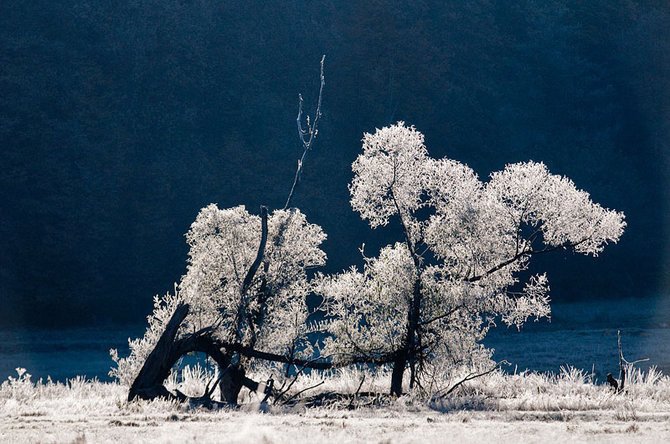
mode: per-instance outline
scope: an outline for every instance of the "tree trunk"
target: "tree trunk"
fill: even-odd
[[[229,403],[236,404],[240,392],[244,384],[245,373],[244,368],[231,365],[224,372],[221,378],[221,381],[219,385],[221,394],[221,401]]]
[[[391,387],[390,394],[396,396],[402,396],[403,392],[402,389],[403,381],[403,377],[405,369],[407,362],[407,354],[404,349],[397,353],[396,357],[393,362],[393,367],[391,379]]]
[[[258,388],[258,383],[244,376],[244,371],[235,366],[231,365],[230,358],[221,351],[221,347],[211,335],[211,331],[206,329],[190,334],[179,339],[175,339],[180,326],[190,310],[188,304],[180,304],[168,322],[164,331],[154,348],[147,358],[140,371],[130,388],[128,396],[129,402],[137,398],[148,400],[157,398],[176,399],[180,401],[191,400],[209,406],[217,404],[208,399],[208,395],[198,398],[188,398],[178,392],[174,395],[164,387],[163,383],[168,376],[172,368],[181,357],[192,352],[201,352],[206,354],[216,362],[223,376],[222,393],[223,401],[229,404],[237,405],[237,397],[242,387],[246,387],[255,392]]]
[[[408,321],[408,336],[406,350],[407,356],[406,358],[409,362],[411,371],[410,378],[410,389],[414,388],[417,376],[416,370],[417,358],[420,358],[419,353],[421,353],[421,337],[419,329],[419,325],[420,319],[422,298],[420,277],[421,275],[421,268],[419,260],[415,261],[417,274],[417,278],[413,287],[413,296]]]
[[[156,345],[145,361],[138,375],[133,382],[129,391],[128,400],[131,401],[136,398],[145,399],[153,399],[157,397],[168,398],[176,397],[168,391],[163,385],[163,381],[167,378],[174,363],[171,358],[174,341],[180,325],[187,316],[189,309],[188,304],[183,304],[178,306],[166,326],[165,330],[159,339]]]
[[[392,378],[391,383],[391,394],[397,396],[402,396],[402,385],[404,372],[409,361],[412,367],[410,387],[414,386],[416,375],[415,367],[418,347],[420,347],[420,338],[418,334],[420,316],[421,292],[421,284],[417,277],[413,290],[413,297],[409,308],[407,320],[407,330],[406,335],[400,350],[397,351],[393,364]]]

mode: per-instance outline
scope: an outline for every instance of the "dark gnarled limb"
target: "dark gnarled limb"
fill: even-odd
[[[196,398],[189,398],[178,392],[174,394],[165,388],[163,383],[168,376],[172,368],[182,356],[192,352],[201,352],[206,354],[216,362],[224,378],[229,383],[225,385],[228,389],[222,393],[224,404],[236,404],[240,389],[245,386],[254,391],[258,389],[258,383],[244,376],[244,372],[232,365],[228,356],[222,352],[217,341],[211,336],[211,329],[204,329],[177,339],[176,336],[180,326],[188,314],[189,310],[189,304],[180,304],[168,322],[164,331],[154,348],[147,358],[138,375],[129,389],[128,400],[141,399],[149,400],[157,398],[172,399],[191,402],[197,404],[213,406],[219,404],[213,401],[207,396]]]
[[[163,381],[167,378],[174,363],[170,358],[174,353],[173,346],[175,338],[181,324],[186,317],[189,311],[189,307],[186,303],[178,306],[166,326],[165,330],[144,363],[138,375],[133,382],[129,391],[128,400],[131,401],[136,398],[145,399],[153,399],[158,397],[170,399],[176,398],[176,396],[167,390],[163,385]]]

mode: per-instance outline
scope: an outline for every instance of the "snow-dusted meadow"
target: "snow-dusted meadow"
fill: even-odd
[[[450,396],[433,401],[406,396],[399,398],[360,398],[308,408],[301,402],[291,406],[262,406],[256,394],[242,392],[240,409],[212,411],[190,409],[186,406],[164,401],[126,403],[128,388],[120,384],[74,379],[66,383],[34,382],[24,373],[3,382],[0,388],[0,442],[13,442],[315,442],[512,442],[521,439],[526,442],[667,442],[670,438],[670,378],[652,370],[645,373],[633,372],[625,393],[616,395],[607,386],[593,384],[590,375],[580,370],[566,368],[556,375],[528,373],[508,375],[498,372],[467,382]],[[370,391],[384,392],[389,374],[370,375],[360,384],[362,373],[354,370],[341,370],[327,379],[317,373],[301,377],[292,388],[296,393],[323,380],[324,384],[301,394],[303,399],[325,392],[352,393]],[[196,396],[204,387],[202,380],[192,375],[179,384],[179,389]]]

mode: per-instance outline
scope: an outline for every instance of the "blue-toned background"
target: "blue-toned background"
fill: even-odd
[[[184,272],[187,249],[183,236],[200,208],[214,201],[223,207],[244,204],[253,212],[263,203],[273,208],[283,206],[300,150],[294,128],[298,92],[303,92],[309,109],[318,90],[318,60],[326,53],[326,86],[319,138],[307,161],[294,203],[327,232],[328,273],[362,262],[357,248],[365,241],[368,254],[400,237],[397,225],[373,231],[349,208],[347,185],[363,132],[403,119],[423,132],[432,156],[448,156],[470,165],[484,178],[507,163],[531,159],[546,162],[552,172],[568,175],[596,201],[627,213],[628,228],[621,241],[596,259],[561,253],[536,259],[533,271],[547,271],[555,305],[554,323],[529,327],[523,334],[495,333],[488,340],[500,357],[543,370],[569,362],[586,367],[615,358],[615,329],[625,329],[625,346],[631,357],[648,355],[667,370],[667,311],[657,312],[670,296],[670,83],[670,2],[649,0],[395,1],[292,0],[272,1],[157,0],[112,2],[3,0],[0,4],[0,377],[19,364],[37,375],[71,376],[76,373],[101,376],[107,371],[107,349],[141,333],[154,296],[169,291]]]

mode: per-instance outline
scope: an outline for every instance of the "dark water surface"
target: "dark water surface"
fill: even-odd
[[[495,348],[495,359],[511,361],[508,371],[532,370],[557,372],[562,365],[567,364],[590,371],[594,369],[600,381],[607,372],[616,373],[618,368],[617,329],[621,329],[625,356],[629,360],[649,358],[649,362],[641,363],[640,367],[656,366],[666,374],[670,374],[670,300],[666,299],[640,299],[618,300],[614,303],[596,302],[554,304],[552,321],[528,324],[520,333],[514,329],[498,328],[491,331],[485,341],[486,346]],[[123,357],[127,354],[127,338],[142,334],[145,326],[133,326],[121,328],[50,330],[0,330],[0,381],[16,373],[15,367],[24,367],[35,379],[48,377],[61,381],[80,375],[101,380],[110,380],[107,374],[113,363],[109,356],[109,348],[117,348]]]
[[[621,331],[624,355],[628,362],[644,358],[650,359],[637,365],[644,370],[654,365],[665,374],[670,374],[670,300],[666,298],[650,299],[627,299],[611,301],[595,301],[559,304],[552,305],[552,321],[527,324],[520,332],[513,328],[497,328],[491,331],[483,343],[495,349],[495,360],[508,360],[512,365],[506,368],[510,372],[526,370],[559,372],[561,366],[569,365],[595,372],[597,378],[602,381],[607,373],[618,374],[617,330]]]
[[[49,376],[54,380],[62,381],[80,375],[105,381],[110,380],[108,373],[113,363],[109,354],[110,348],[118,348],[120,356],[128,355],[128,336],[136,337],[144,332],[144,326],[133,327],[96,329],[86,328],[55,330],[0,330],[0,380],[4,380],[11,375],[16,375],[16,367],[23,367],[33,376],[33,380]]]

